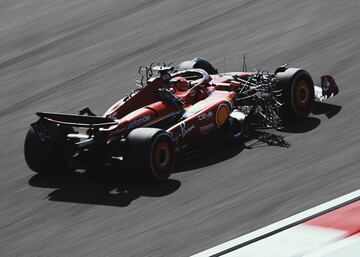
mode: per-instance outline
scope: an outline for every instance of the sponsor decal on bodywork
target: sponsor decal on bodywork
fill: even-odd
[[[212,117],[213,115],[212,111],[208,111],[210,112],[203,113],[198,115],[199,122],[200,121],[205,120]]]
[[[216,113],[216,122],[218,126],[220,126],[224,124],[228,118],[230,113],[229,108],[227,104],[224,103],[219,105],[217,110]]]
[[[129,129],[136,127],[147,122],[151,119],[150,115],[145,115],[147,116],[144,116],[136,120],[129,123],[128,128]]]
[[[200,127],[200,133],[204,135],[208,134],[214,127],[214,123],[210,123],[204,126]]]
[[[183,138],[195,128],[195,126],[194,125],[188,126],[185,122],[181,122],[183,123],[180,123],[181,133],[182,138]]]

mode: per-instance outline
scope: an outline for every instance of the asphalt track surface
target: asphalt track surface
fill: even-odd
[[[360,1],[341,1],[329,0],[297,1],[293,0],[209,1],[141,0],[124,1],[106,0],[101,1],[81,0],[66,1],[44,0],[6,0],[0,2],[0,159],[0,256],[187,256],[216,245],[352,191],[359,189],[360,133],[360,63]],[[334,74],[341,89],[341,94],[314,110],[310,118],[283,131],[267,131],[272,134],[284,136],[284,143],[279,136],[259,136],[244,144],[219,144],[213,152],[180,166],[167,183],[155,186],[138,184],[118,178],[108,171],[96,177],[83,174],[60,178],[34,175],[25,164],[23,154],[23,142],[29,124],[36,120],[35,111],[75,112],[89,105],[97,114],[102,114],[110,104],[133,88],[138,66],[155,61],[182,61],[197,56],[205,57],[222,71],[226,57],[225,70],[242,70],[242,53],[248,53],[248,66],[271,70],[284,63],[308,69],[317,82],[320,74]],[[280,138],[279,144],[272,144],[269,139]]]

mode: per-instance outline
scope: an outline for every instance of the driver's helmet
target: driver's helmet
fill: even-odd
[[[183,92],[189,89],[190,88],[190,84],[185,78],[181,77],[173,77],[169,82],[171,87],[175,88],[178,91]]]

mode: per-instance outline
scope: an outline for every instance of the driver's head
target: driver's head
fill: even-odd
[[[189,83],[185,78],[181,77],[174,77],[169,81],[170,85],[170,87],[174,87],[177,91],[183,92],[189,89],[190,87]]]

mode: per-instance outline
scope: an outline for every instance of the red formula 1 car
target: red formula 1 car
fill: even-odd
[[[111,163],[115,160],[126,163],[128,171],[151,179],[160,180],[167,179],[173,171],[176,157],[180,154],[201,145],[214,135],[223,135],[229,138],[238,139],[250,128],[277,128],[282,126],[284,120],[307,117],[315,100],[321,101],[338,93],[338,88],[332,76],[322,76],[320,86],[315,86],[309,73],[302,69],[281,66],[272,73],[259,71],[255,72],[240,72],[220,73],[206,60],[196,58],[180,64],[177,69],[164,65],[152,66],[138,69],[142,77],[138,87],[108,109],[102,117],[96,116],[86,107],[79,115],[38,112],[40,119],[31,125],[25,141],[25,158],[29,167],[39,173],[80,169],[88,169]]]

